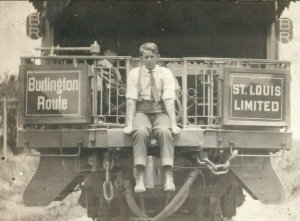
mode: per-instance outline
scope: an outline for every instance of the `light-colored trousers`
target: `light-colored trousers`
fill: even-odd
[[[133,144],[134,165],[141,165],[146,166],[147,158],[147,148],[150,140],[150,136],[152,132],[154,138],[156,138],[160,148],[161,166],[173,166],[174,158],[174,139],[172,135],[171,128],[171,121],[166,113],[150,114],[140,113],[142,112],[137,112],[134,117],[133,122],[133,140],[134,146]]]

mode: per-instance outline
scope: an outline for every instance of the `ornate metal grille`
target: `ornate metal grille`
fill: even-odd
[[[249,69],[290,70],[290,63],[284,61],[251,59],[227,59],[205,58],[163,58],[160,62],[162,66],[168,67],[174,74],[178,81],[181,88],[181,92],[179,99],[181,102],[183,113],[180,123],[184,126],[202,126],[208,128],[218,128],[221,122],[222,100],[222,88],[227,86],[223,82],[224,69],[227,67],[233,67]],[[90,65],[91,69],[90,80],[92,104],[91,118],[93,123],[100,121],[118,124],[124,124],[126,112],[126,77],[131,68],[135,67],[140,65],[139,59],[128,57],[81,56],[43,56],[41,57],[22,57],[22,64],[43,64],[54,65],[74,64],[74,66],[82,63]],[[102,60],[110,60],[114,65],[109,67],[101,65]]]

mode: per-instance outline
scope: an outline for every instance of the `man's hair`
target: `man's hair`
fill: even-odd
[[[117,42],[113,40],[106,40],[108,41],[104,41],[101,46],[102,48],[102,52],[105,53],[103,52],[109,51],[113,52],[117,54],[119,53],[119,47],[118,42]]]
[[[142,44],[139,49],[140,55],[141,57],[143,54],[143,52],[147,50],[147,51],[151,51],[156,54],[159,54],[158,47],[155,43],[145,42],[147,43]]]

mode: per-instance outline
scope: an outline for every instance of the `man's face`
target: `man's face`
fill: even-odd
[[[112,50],[108,49],[109,50],[105,50],[103,54],[105,56],[118,56],[118,53]],[[108,61],[112,64],[114,65],[117,61],[116,59],[109,59]]]
[[[149,50],[144,50],[143,55],[141,57],[141,61],[144,66],[145,64],[145,67],[149,70],[153,70],[159,59],[159,55]]]

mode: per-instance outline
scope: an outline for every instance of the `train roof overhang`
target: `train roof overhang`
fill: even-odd
[[[142,1],[126,0],[121,1],[111,0],[94,1],[89,0],[31,1],[39,13],[47,15],[54,32],[53,45],[74,46],[86,45],[96,40],[102,45],[109,45],[109,41],[117,42],[121,54],[136,56],[135,48],[141,43],[147,41],[153,41],[161,45],[161,53],[173,57],[179,55],[184,56],[245,57],[266,58],[266,41],[267,31],[281,14],[285,8],[289,6],[289,2],[277,1],[253,1],[249,0],[231,1],[211,1],[191,0],[187,1],[175,0],[146,0]],[[252,53],[244,52],[254,50],[256,51]]]
[[[167,33],[173,34],[180,33],[193,33],[193,29],[201,27],[207,30],[221,29],[225,27],[234,27],[238,25],[251,27],[268,26],[283,12],[284,8],[289,6],[289,2],[281,1],[274,2],[272,1],[243,0],[233,1],[194,1],[164,0],[154,1],[148,0],[140,1],[126,0],[120,1],[104,0],[100,1],[82,0],[71,0],[39,1],[31,0],[36,9],[43,15],[47,15],[50,22],[56,27],[64,28],[72,26],[81,26],[82,30],[88,32],[97,27],[98,31],[104,34],[108,29],[112,33],[118,34],[126,26],[126,32],[131,33],[132,36],[145,35],[149,33],[160,33],[162,29]]]
[[[68,7],[72,7],[73,3],[77,2],[80,6],[85,5],[84,7],[91,10],[101,6],[107,7],[108,5],[127,4],[140,4],[140,5],[152,3],[154,5],[158,5],[175,4],[186,5],[190,3],[201,4],[201,7],[205,7],[205,5],[211,5],[215,4],[222,5],[226,5],[234,9],[235,13],[247,15],[251,16],[251,14],[247,14],[247,11],[251,12],[254,8],[256,12],[255,15],[260,15],[258,14],[266,15],[270,13],[276,13],[277,16],[280,17],[285,8],[288,7],[291,1],[287,0],[272,1],[258,0],[244,0],[228,1],[218,0],[214,1],[200,0],[190,0],[186,1],[180,0],[142,0],[143,1],[125,0],[121,1],[103,0],[94,1],[88,0],[53,0],[49,1],[35,0],[29,0],[34,6],[37,11],[41,13],[47,10],[48,14],[48,17],[52,20],[56,19],[58,14],[64,11],[64,9]],[[117,12],[123,9],[120,7],[116,7]],[[218,17],[217,13],[214,17]],[[219,16],[223,17],[222,15]],[[236,12],[239,11],[239,13]]]

